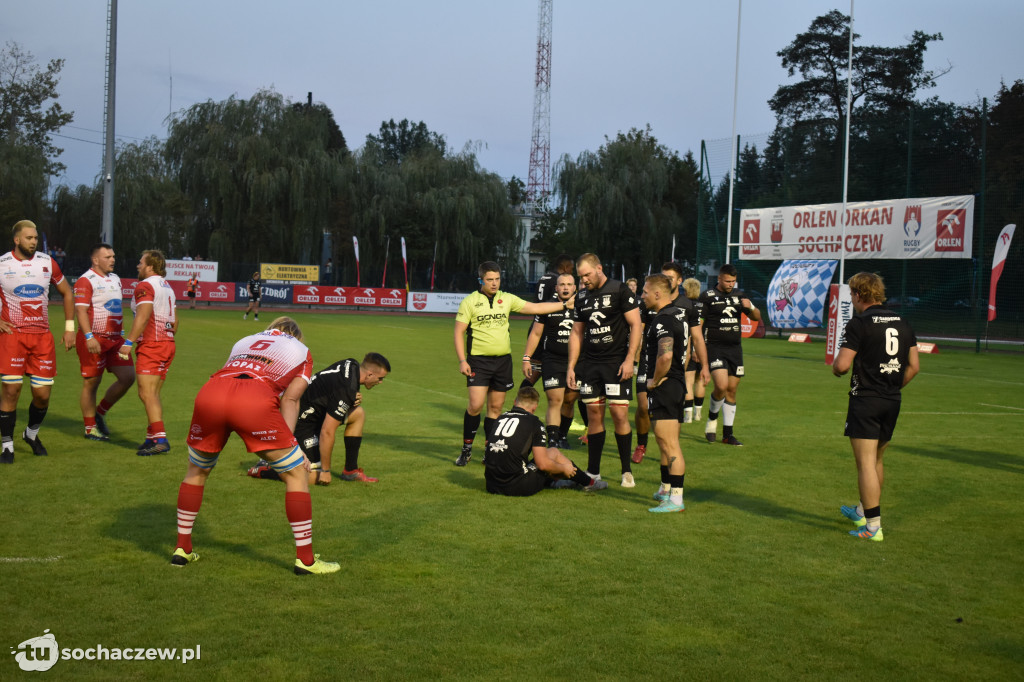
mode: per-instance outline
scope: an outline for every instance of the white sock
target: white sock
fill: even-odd
[[[725,402],[725,397],[719,400],[712,398],[709,410],[709,419],[717,419],[718,414],[722,409]]]
[[[671,488],[670,499],[672,503],[677,505],[682,506],[683,502],[683,488]]]
[[[728,426],[733,426],[737,409],[735,403],[724,402],[722,409],[723,417],[723,425]]]

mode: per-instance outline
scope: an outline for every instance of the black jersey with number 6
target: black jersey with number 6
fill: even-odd
[[[908,323],[898,314],[880,305],[868,307],[864,312],[852,317],[846,325],[840,347],[850,349],[856,352],[852,368],[850,396],[859,397],[878,397],[899,400],[904,377],[908,363],[910,349],[917,344],[916,336]]]
[[[359,390],[360,366],[358,361],[350,358],[333,364],[317,373],[311,379],[310,384],[301,399],[299,416],[296,424],[295,435],[300,442],[306,437],[319,436],[326,414],[343,423],[355,406],[356,396]]]

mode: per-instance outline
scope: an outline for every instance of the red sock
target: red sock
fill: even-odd
[[[97,414],[103,416],[112,408],[113,404],[108,402],[104,397],[97,408]]]
[[[179,489],[177,505],[177,512],[178,534],[177,547],[188,553],[192,553],[192,528],[202,503],[204,487],[182,482]]]
[[[311,497],[308,492],[286,492],[286,514],[292,529],[296,545],[296,555],[306,565],[312,565],[315,560],[312,545],[312,514]]]
[[[164,424],[161,420],[148,425],[147,432],[147,437],[154,440],[162,438],[166,439],[167,437]]]
[[[84,425],[87,432],[96,426],[95,418],[84,417]]]

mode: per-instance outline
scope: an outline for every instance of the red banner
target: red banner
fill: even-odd
[[[295,285],[293,291],[293,302],[297,304],[320,305],[340,305],[369,307],[406,308],[406,292],[401,289],[349,287],[331,287],[311,285]]]

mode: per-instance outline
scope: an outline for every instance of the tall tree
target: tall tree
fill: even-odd
[[[681,160],[677,154],[658,142],[648,125],[644,130],[634,129],[610,139],[596,152],[584,152],[574,161],[566,155],[555,168],[555,179],[560,208],[565,216],[567,230],[579,251],[594,251],[609,264],[624,265],[630,273],[646,272],[648,265],[658,266],[670,256],[673,236],[677,238],[677,254],[694,254],[696,239],[696,200],[699,172],[691,153]]]
[[[263,89],[247,100],[232,97],[224,101],[195,104],[172,122],[165,155],[192,205],[196,232],[190,239],[190,245],[220,260],[247,261],[271,260],[299,263],[318,263],[320,234],[331,218],[331,208],[340,188],[342,147],[332,141],[332,117],[325,114],[326,108],[293,107],[280,94]]]
[[[0,53],[0,142],[9,145],[24,145],[40,150],[46,159],[46,174],[51,175],[60,173],[66,167],[56,159],[64,151],[53,144],[51,134],[73,121],[73,112],[65,112],[57,101],[58,97],[59,74],[64,64],[64,59],[51,59],[44,71],[35,63],[35,57],[15,42],[8,41]]]
[[[367,143],[365,153],[373,154],[379,163],[400,163],[409,157],[422,154],[433,154],[443,156],[447,153],[446,141],[444,136],[432,131],[421,121],[414,124],[404,118],[399,124],[392,119],[382,123],[378,135],[367,135]]]

